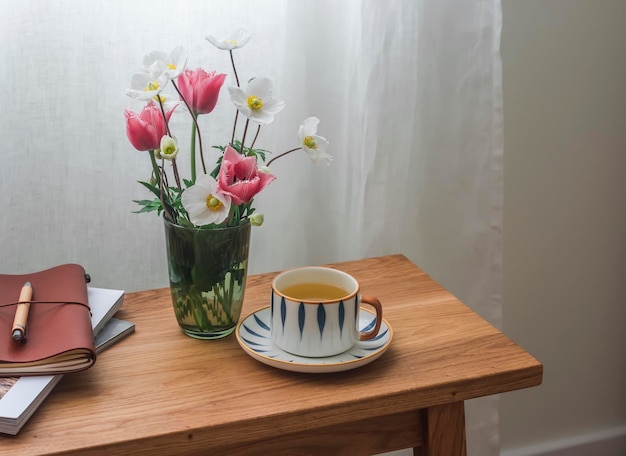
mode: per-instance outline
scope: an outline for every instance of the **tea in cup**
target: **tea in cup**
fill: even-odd
[[[281,272],[272,283],[272,292],[270,326],[272,342],[284,351],[303,357],[324,357],[333,356],[348,350],[359,340],[369,340],[377,336],[382,322],[382,305],[376,297],[359,295],[359,284],[353,277],[343,271],[324,267],[304,267]],[[376,315],[375,327],[366,333],[358,330],[360,303],[371,305],[375,309]]]

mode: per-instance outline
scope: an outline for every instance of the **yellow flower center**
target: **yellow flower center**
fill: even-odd
[[[262,108],[263,106],[263,101],[259,98],[255,96],[249,96],[247,102],[249,107],[253,110],[257,110]]]
[[[176,65],[172,63],[169,63],[167,66],[169,70],[174,70],[176,69]]]
[[[149,84],[145,87],[144,91],[149,91],[158,90],[160,86],[158,82],[156,81],[152,81],[148,83]]]
[[[176,149],[173,145],[170,145],[163,149],[162,150],[162,154],[169,156],[173,155],[175,153]]]
[[[223,206],[222,202],[211,194],[209,194],[206,199],[206,207],[212,211],[219,211]]]
[[[238,44],[237,40],[231,39],[227,40],[227,42],[231,44],[236,46]]]
[[[310,149],[317,149],[317,145],[314,138],[311,136],[306,136],[303,141],[304,146]]]
[[[165,97],[161,95],[155,95],[157,96],[153,97],[153,100],[158,103],[160,102],[164,104],[166,101],[166,97]]]

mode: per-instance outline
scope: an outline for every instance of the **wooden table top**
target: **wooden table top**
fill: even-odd
[[[231,442],[252,441],[369,418],[386,415],[539,385],[542,380],[542,364],[467,307],[402,255],[394,255],[337,264],[333,266],[353,275],[361,283],[361,292],[377,296],[383,304],[384,317],[393,329],[394,337],[390,347],[379,359],[351,371],[320,374],[295,373],[273,368],[254,360],[241,349],[234,334],[216,341],[199,341],[183,335],[176,323],[167,288],[126,294],[124,306],[117,316],[135,322],[137,332],[101,354],[93,368],[81,373],[66,375],[17,436],[0,436],[0,454],[47,454],[182,454],[201,447],[225,448]],[[249,276],[242,317],[269,304],[270,284],[275,273]]]

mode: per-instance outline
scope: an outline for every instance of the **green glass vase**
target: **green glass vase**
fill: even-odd
[[[240,317],[246,284],[251,226],[249,220],[240,226],[214,229],[206,229],[181,226],[164,219],[171,296],[175,315],[179,326],[186,335],[200,339],[215,339],[223,337],[233,332]]]

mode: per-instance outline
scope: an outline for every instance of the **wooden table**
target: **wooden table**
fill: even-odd
[[[103,353],[89,371],[65,376],[17,437],[0,436],[0,454],[160,455],[319,454],[371,454],[412,447],[416,455],[465,455],[464,400],[539,385],[542,379],[542,364],[473,312],[403,256],[394,255],[334,265],[358,278],[363,292],[378,296],[383,304],[385,317],[395,333],[390,348],[376,361],[351,371],[321,374],[293,373],[267,366],[251,358],[239,346],[234,335],[215,341],[199,341],[182,335],[175,321],[167,288],[128,294],[118,317],[136,322],[136,333]],[[242,317],[268,304],[270,282],[275,273],[249,277]]]

